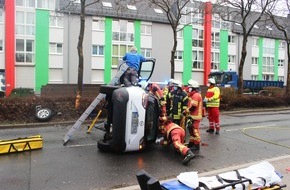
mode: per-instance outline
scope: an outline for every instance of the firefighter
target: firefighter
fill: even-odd
[[[188,92],[188,107],[185,111],[184,109],[183,115],[187,116],[186,124],[186,128],[188,129],[190,136],[188,147],[192,150],[199,150],[200,148],[201,137],[200,136],[200,131],[199,126],[202,118],[202,114],[203,102],[201,94],[198,92],[199,86],[198,82],[191,79],[188,82],[187,90]]]
[[[209,77],[207,87],[208,85],[208,89],[207,91],[204,99],[204,103],[206,103],[207,110],[208,114],[209,125],[209,129],[208,129],[205,131],[212,134],[213,133],[214,133],[218,135],[220,131],[220,123],[219,119],[220,111],[219,113],[220,99],[220,90],[217,86],[216,88],[216,83],[214,78],[210,78]]]
[[[171,93],[173,88],[173,84],[172,86],[174,79],[170,79],[167,84],[163,89],[163,94],[164,100],[166,103],[166,112],[169,113],[170,111],[170,105]]]
[[[185,137],[185,132],[183,128],[173,122],[169,117],[165,116],[162,117],[159,117],[159,121],[160,123],[159,128],[159,132],[163,136],[156,140],[157,145],[158,144],[165,145],[173,144],[175,149],[183,155],[182,165],[187,165],[195,156],[193,152],[186,146],[183,144]]]
[[[182,88],[183,85],[182,84],[179,80],[175,80],[172,82],[173,88],[173,89],[171,93],[170,102],[170,110],[168,114],[172,119],[173,117],[173,122],[179,125],[184,128],[185,128],[183,122],[183,116],[182,114],[185,109],[187,109],[188,98],[187,94]]]
[[[153,94],[159,101],[160,116],[166,116],[166,101],[165,101],[163,92],[160,87],[155,83],[151,83],[153,84],[149,84],[148,87],[149,93]]]

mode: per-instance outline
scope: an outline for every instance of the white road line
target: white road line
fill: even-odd
[[[277,125],[275,124],[268,124],[270,125],[257,126],[247,127],[237,128],[224,130],[228,132],[241,130],[246,129],[253,129],[257,128],[255,129],[259,128],[272,127]]]
[[[77,145],[66,145],[66,147],[72,148],[76,147],[80,147],[91,146],[97,146],[97,144],[85,144],[81,145],[79,144]]]

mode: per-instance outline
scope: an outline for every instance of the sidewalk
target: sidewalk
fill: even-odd
[[[262,161],[266,161],[273,165],[275,169],[275,171],[282,175],[283,177],[281,183],[281,185],[287,185],[287,187],[283,189],[290,189],[290,155],[284,155],[286,156],[282,156],[273,158],[250,163],[241,165],[234,166],[216,170],[211,171],[197,174],[200,177],[207,177],[212,176],[223,173],[239,169],[248,167],[255,164],[259,163]],[[126,187],[114,189],[115,190],[140,190],[139,184],[134,186]],[[165,180],[164,181],[160,181],[160,184],[165,183],[163,182],[174,180],[178,180],[175,178],[171,179]],[[136,177],[136,184],[138,183]]]

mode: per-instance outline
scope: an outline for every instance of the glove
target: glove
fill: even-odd
[[[155,144],[161,144],[161,143],[164,139],[164,137],[159,137],[161,138],[156,139]]]
[[[187,110],[184,110],[182,113],[183,116],[186,116],[188,112]]]
[[[208,102],[208,99],[206,98],[204,98],[203,102],[206,103]]]

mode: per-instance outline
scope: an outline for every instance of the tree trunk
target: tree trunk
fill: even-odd
[[[177,34],[176,29],[173,28],[173,32],[174,42],[173,47],[171,53],[171,57],[170,61],[171,65],[171,79],[174,79],[175,71],[175,59],[174,59],[176,51],[177,45]]]
[[[79,59],[78,72],[77,90],[76,94],[75,107],[77,109],[79,109],[80,103],[82,97],[83,83],[83,65],[84,61],[83,52],[83,42],[85,26],[85,0],[81,0],[81,5],[80,24],[80,30],[78,43],[77,47]]]
[[[244,34],[243,39],[242,49],[240,62],[238,70],[238,95],[242,95],[243,93],[243,69],[247,53],[246,44],[247,46],[247,35],[246,37]]]

